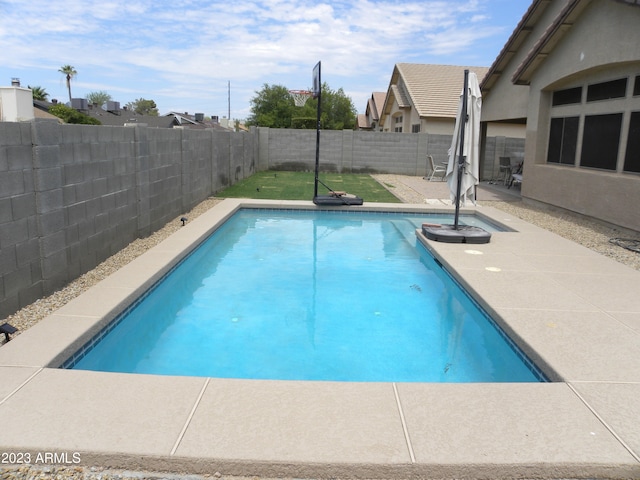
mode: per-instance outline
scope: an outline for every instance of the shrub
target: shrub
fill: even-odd
[[[74,109],[64,105],[59,104],[53,106],[49,108],[49,113],[57,117],[62,119],[65,123],[74,124],[82,124],[101,125],[100,121],[94,118],[84,114]]]

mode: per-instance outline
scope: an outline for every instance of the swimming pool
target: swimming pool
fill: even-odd
[[[86,352],[63,365],[68,368],[122,372],[241,378],[304,380],[449,382],[540,381],[542,376],[415,239],[415,230],[423,221],[446,222],[448,217],[344,211],[288,211],[242,209],[238,212],[141,300],[105,330]],[[477,223],[480,217],[463,215],[460,223]]]

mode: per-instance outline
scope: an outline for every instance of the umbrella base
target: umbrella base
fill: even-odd
[[[422,232],[425,237],[430,240],[446,243],[457,243],[480,244],[489,243],[492,234],[479,227],[471,226],[459,225],[457,230],[454,225],[451,225],[422,224]]]
[[[320,195],[313,198],[313,203],[317,205],[335,206],[354,205],[363,205],[363,199],[356,196],[342,195]]]

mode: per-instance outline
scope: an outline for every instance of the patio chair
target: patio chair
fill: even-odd
[[[508,190],[509,189],[515,184],[519,184],[521,187],[522,183],[522,178],[523,162],[521,162],[513,172],[511,176],[508,186]]]
[[[510,157],[499,157],[499,174],[498,178],[500,182],[501,180],[505,186],[508,185],[511,180],[512,170],[511,162]]]
[[[427,155],[427,159],[430,170],[430,174],[428,180],[431,182],[436,174],[439,174],[441,182],[445,178],[447,167],[446,169],[446,164],[440,164],[436,165],[431,155]]]

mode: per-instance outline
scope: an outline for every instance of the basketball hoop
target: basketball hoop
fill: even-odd
[[[301,107],[305,105],[308,99],[312,97],[313,93],[311,91],[301,90],[290,90],[289,93],[293,97],[295,105],[298,107]]]

